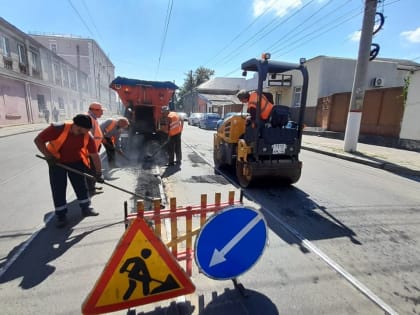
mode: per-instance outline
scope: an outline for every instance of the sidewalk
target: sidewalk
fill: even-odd
[[[0,138],[1,138],[13,135],[18,134],[36,131],[39,131],[47,127],[50,124],[44,123],[38,123],[34,124],[26,124],[22,125],[6,126],[0,126]]]
[[[302,140],[302,149],[308,150],[363,164],[382,169],[405,176],[420,176],[420,153],[406,150],[398,149],[382,146],[372,145],[361,143],[357,143],[357,152],[352,153],[344,152],[344,141],[320,136],[308,135],[304,134]]]
[[[353,153],[344,152],[344,141],[320,136],[308,135],[304,134],[302,140],[302,149],[316,152],[351,161],[368,165],[373,167],[380,168],[395,173],[406,176],[420,176],[420,153],[406,150],[392,148],[381,146],[358,143],[357,148],[357,152]],[[0,126],[0,138],[16,134],[42,130],[48,126],[45,122],[38,124],[30,124],[14,126]]]

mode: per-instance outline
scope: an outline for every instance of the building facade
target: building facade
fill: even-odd
[[[401,129],[400,138],[407,142],[406,147],[413,147],[420,147],[420,122],[419,124],[420,116],[420,67],[416,67],[411,69],[409,78],[406,85],[406,94],[407,98],[405,104],[403,120],[401,125]]]
[[[9,23],[0,17],[0,125],[11,125],[54,121],[53,112],[58,114],[57,121],[69,119],[78,113],[86,111],[90,102],[101,100],[105,106],[112,110],[117,107],[116,95],[108,87],[109,82],[114,76],[114,68],[107,58],[102,59],[95,54],[90,57],[96,56],[95,63],[87,62],[88,58],[82,57],[85,47],[79,44],[80,58],[76,58],[71,62],[55,53],[53,45],[47,47]],[[101,50],[90,41],[91,51]]]
[[[108,87],[110,83],[114,78],[115,74],[115,68],[111,61],[94,39],[79,38],[72,36],[30,34],[31,37],[81,71],[87,74],[90,96],[91,99],[99,102],[112,112],[117,112],[118,97],[114,91]]]
[[[73,114],[85,109],[90,99],[90,94],[87,75],[12,25],[0,17],[0,52],[1,56],[0,65],[0,125],[34,123],[53,120],[53,111],[58,113],[58,120],[70,119]]]
[[[319,98],[326,97],[337,93],[348,92],[352,90],[356,65],[357,60],[353,59],[325,56],[318,56],[306,61],[306,65],[309,75],[309,83],[306,107],[305,122],[309,125],[313,126],[316,121],[316,109]],[[366,81],[366,90],[377,89],[400,87],[404,86],[404,80],[410,72],[399,69],[401,65],[415,65],[413,61],[405,60],[378,58],[369,63]],[[283,74],[283,77],[270,78],[266,82],[277,103],[287,105],[291,107],[299,107],[302,87],[302,78],[299,71],[291,71]],[[287,84],[278,83],[283,82]]]

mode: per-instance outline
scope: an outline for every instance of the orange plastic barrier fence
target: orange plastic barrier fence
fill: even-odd
[[[170,237],[165,243],[171,252],[178,261],[186,260],[186,272],[190,277],[192,274],[192,266],[194,250],[193,247],[193,236],[197,235],[202,227],[205,223],[209,215],[215,213],[223,208],[237,204],[241,204],[241,200],[235,202],[235,191],[229,191],[227,202],[221,202],[221,193],[215,193],[215,199],[213,204],[207,204],[207,194],[201,194],[201,205],[182,207],[177,208],[176,197],[170,198],[170,205],[169,209],[161,209],[161,200],[156,198],[153,202],[153,211],[149,211],[145,212],[143,199],[137,202],[137,213],[129,214],[125,211],[126,228],[130,221],[138,218],[142,218],[153,224],[155,234],[162,240],[167,239],[162,234],[162,222],[165,218],[170,220]],[[193,227],[193,216],[199,217],[196,221],[196,227]],[[185,223],[184,228],[180,229],[183,220]]]

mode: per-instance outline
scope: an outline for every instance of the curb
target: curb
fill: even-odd
[[[420,171],[415,170],[405,167],[386,162],[376,162],[363,159],[359,158],[336,153],[310,147],[302,145],[301,148],[305,150],[330,156],[362,164],[381,169],[400,175],[407,176],[413,176],[420,177]]]

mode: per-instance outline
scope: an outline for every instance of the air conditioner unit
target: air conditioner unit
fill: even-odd
[[[383,87],[384,85],[384,79],[380,77],[376,77],[375,79],[374,77],[373,85],[376,87]]]

